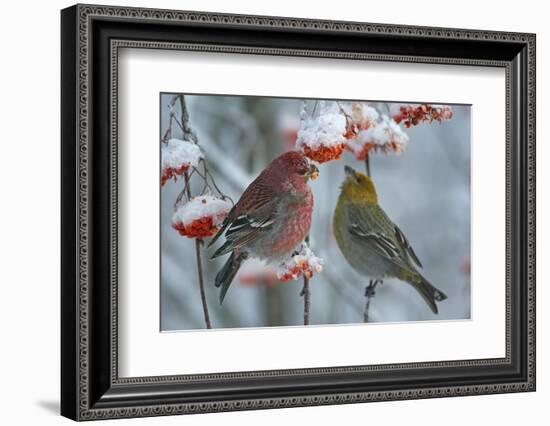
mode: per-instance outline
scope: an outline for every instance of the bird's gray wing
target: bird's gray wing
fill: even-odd
[[[233,220],[223,225],[221,232],[226,228],[225,235],[226,240],[222,246],[216,250],[212,257],[213,258],[226,254],[244,245],[252,242],[258,238],[265,232],[272,229],[275,224],[280,220],[282,216],[279,212],[277,200],[274,199],[264,204],[259,208],[250,212],[239,215]]]
[[[272,179],[265,169],[245,190],[238,201],[227,215],[222,224],[219,230],[209,243],[208,247],[212,246],[225,232],[228,227],[232,226],[234,222],[241,220],[238,225],[242,225],[242,218],[248,215],[253,216],[257,215],[260,219],[262,215],[268,215],[274,206],[273,200],[279,195],[270,183]]]
[[[395,234],[397,242],[401,248],[418,267],[423,268],[422,264],[414,251],[412,247],[403,233],[397,225],[395,225]]]
[[[405,237],[395,224],[390,220],[382,209],[378,206],[373,207],[372,211],[367,211],[363,207],[355,205],[350,205],[347,210],[349,227],[348,231],[352,237],[358,242],[391,262],[400,268],[404,268],[409,270],[414,268],[409,260],[409,256],[404,245],[400,243],[401,238],[406,241]]]

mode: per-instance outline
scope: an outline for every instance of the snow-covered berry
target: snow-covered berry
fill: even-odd
[[[162,144],[161,159],[161,184],[163,185],[171,178],[177,179],[177,177],[182,175],[189,170],[190,167],[197,167],[200,161],[204,156],[200,148],[197,144],[187,141],[173,138],[168,141],[167,144]]]
[[[398,154],[402,153],[409,139],[408,135],[401,128],[394,120],[386,116],[382,116],[382,119],[372,126],[365,130],[361,130],[354,138],[348,139],[347,144],[347,149],[353,153],[358,160],[364,160],[370,151],[381,151],[385,153],[394,152]]]
[[[320,273],[323,270],[324,260],[316,256],[306,243],[302,243],[297,254],[295,254],[290,258],[282,262],[277,269],[277,278],[282,281],[297,280],[300,276],[304,275],[308,278],[312,277],[314,272]]]
[[[453,115],[452,108],[448,106],[424,104],[390,104],[390,114],[396,123],[403,123],[406,129],[424,122],[441,121],[451,119]]]
[[[218,230],[220,226],[231,207],[228,201],[208,195],[195,197],[178,207],[172,218],[172,227],[179,232],[180,235],[192,238],[202,238],[214,235]]]
[[[342,113],[333,107],[327,106],[328,104],[324,102],[320,102],[320,108],[319,115],[314,118],[310,118],[304,117],[297,135],[296,145],[297,149],[302,150],[307,157],[320,163],[338,159],[340,158],[345,148],[346,118]]]
[[[353,102],[351,105],[351,111],[348,111],[347,105],[343,107],[347,117],[347,126],[346,137],[347,139],[355,137],[360,131],[366,130],[375,125],[379,118],[379,114],[377,110],[369,105],[365,102]]]

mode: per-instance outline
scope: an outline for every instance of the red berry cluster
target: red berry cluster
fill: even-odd
[[[411,125],[415,126],[423,122],[431,122],[436,121],[440,122],[446,119],[451,119],[453,115],[452,109],[449,107],[434,107],[428,104],[422,104],[420,105],[402,105],[399,110],[399,113],[393,116],[394,121],[398,124],[402,122],[406,128],[410,128]]]
[[[304,146],[303,151],[306,156],[312,160],[322,163],[329,161],[336,160],[340,159],[343,152],[345,148],[345,143],[333,145],[332,146],[320,145],[315,149],[313,149],[308,146]]]
[[[173,177],[176,181],[178,176],[182,176],[183,174],[189,170],[189,164],[184,164],[177,168],[175,168],[169,167],[162,170],[161,181],[161,186],[164,186],[165,183]]]
[[[213,217],[209,216],[205,216],[194,220],[189,224],[185,224],[181,222],[176,222],[171,225],[181,236],[185,236],[189,238],[203,238],[213,236],[218,230],[218,226],[213,225]]]
[[[313,273],[308,267],[307,263],[305,264],[297,264],[286,271],[278,275],[278,279],[283,282],[286,281],[295,280],[299,278],[303,274],[308,278],[312,278]]]

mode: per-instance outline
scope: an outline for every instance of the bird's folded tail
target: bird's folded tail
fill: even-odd
[[[230,285],[234,278],[242,263],[247,257],[246,253],[237,254],[233,251],[227,261],[221,269],[217,274],[215,278],[215,287],[221,287],[219,298],[220,304],[222,304]]]
[[[440,302],[448,298],[442,291],[441,291],[428,282],[423,276],[416,272],[415,276],[408,280],[407,280],[419,293],[428,305],[434,314],[438,314],[438,310],[437,306],[435,302]]]

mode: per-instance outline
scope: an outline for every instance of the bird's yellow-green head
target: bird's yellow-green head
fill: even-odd
[[[345,168],[346,178],[341,187],[342,190],[341,195],[347,198],[351,201],[359,201],[377,204],[377,193],[373,182],[371,178],[365,174],[356,171],[351,167],[346,165]]]

